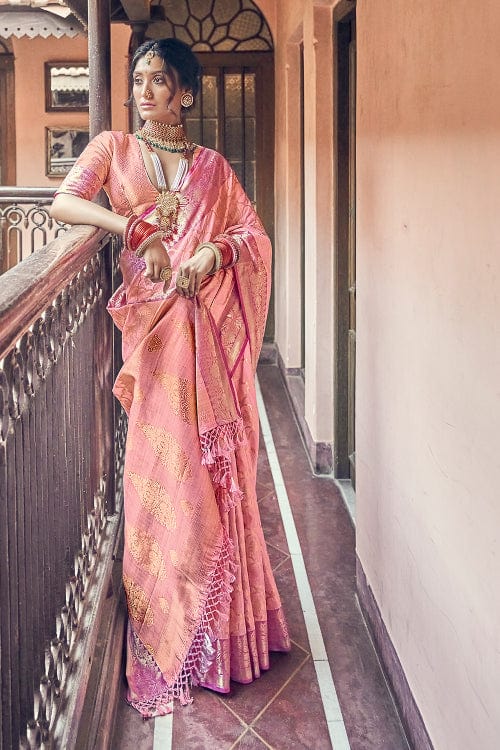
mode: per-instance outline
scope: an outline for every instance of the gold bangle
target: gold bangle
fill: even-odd
[[[160,239],[164,236],[164,232],[162,230],[158,230],[148,236],[140,242],[135,251],[135,255],[142,258],[146,250],[149,246],[153,242],[158,239]]]
[[[197,253],[206,248],[212,249],[215,257],[213,269],[207,275],[212,275],[219,271],[222,265],[222,253],[215,243],[209,242],[204,242],[196,248],[196,253]]]

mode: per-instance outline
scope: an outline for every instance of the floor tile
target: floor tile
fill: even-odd
[[[262,741],[250,728],[238,742],[235,746],[234,750],[268,750],[269,746]]]
[[[264,741],[277,750],[331,750],[331,744],[325,715],[323,709],[312,660],[309,658],[272,704],[256,722],[253,727],[257,733]]]
[[[281,596],[287,622],[289,633],[292,640],[308,652],[310,651],[308,637],[301,608],[291,560],[287,559],[275,572],[275,579]]]
[[[154,723],[153,719],[144,720],[138,712],[122,699],[119,702],[115,723],[115,726],[112,746],[110,750],[153,750]]]
[[[272,569],[275,570],[282,564],[291,557],[286,553],[279,549],[273,544],[267,543],[267,547]]]
[[[303,650],[293,643],[289,654],[275,653],[270,653],[270,669],[262,673],[260,678],[248,685],[243,685],[236,683],[231,683],[231,693],[227,696],[221,696],[221,701],[231,709],[245,724],[251,724],[261,711],[272,701],[283,686],[294,674],[308,656]]]
[[[192,689],[193,703],[183,707],[176,703],[174,710],[173,735],[173,750],[229,750],[247,729],[221,702],[217,693],[202,688]]]
[[[271,541],[274,546],[285,553],[289,552],[284,529],[275,492],[272,492],[262,499],[259,506],[263,531],[266,540]]]
[[[355,529],[337,487],[330,478],[314,476],[304,451],[291,450],[289,445],[302,445],[298,436],[296,422],[291,412],[279,370],[274,366],[259,367],[259,380],[292,510],[299,537],[316,608],[352,750],[407,750],[408,746],[392,697],[388,689],[363,618],[357,604],[355,572]],[[279,586],[284,586],[284,596],[289,597],[290,582],[285,579]],[[277,581],[286,570],[287,562],[277,570]],[[300,628],[300,622],[292,620],[290,629]],[[293,618],[293,609],[287,616]]]

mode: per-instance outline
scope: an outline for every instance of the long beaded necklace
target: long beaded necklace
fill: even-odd
[[[153,147],[148,140],[142,139],[151,156],[157,180],[159,192],[155,200],[156,208],[155,212],[159,228],[163,230],[165,234],[163,239],[168,242],[174,239],[178,230],[178,220],[180,205],[180,200],[178,195],[178,191],[187,173],[189,167],[189,163],[187,158],[189,154],[185,149],[181,152],[179,148],[174,153],[183,153],[180,159],[178,170],[174,181],[169,189],[167,186],[164,174],[159,157],[154,151]]]

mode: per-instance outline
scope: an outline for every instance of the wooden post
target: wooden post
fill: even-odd
[[[111,75],[110,52],[110,19],[109,0],[88,0],[88,39],[89,61],[89,105],[90,139],[102,131],[111,129]]]
[[[149,21],[135,21],[130,24],[132,33],[129,43],[128,56],[129,54],[129,67],[137,49],[146,39],[146,33]],[[141,127],[143,123],[137,110],[137,109],[133,103],[129,109],[129,127],[131,133]],[[130,89],[127,93],[131,94]]]

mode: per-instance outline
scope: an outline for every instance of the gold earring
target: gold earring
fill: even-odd
[[[187,108],[191,107],[194,101],[194,98],[191,92],[186,92],[184,93],[183,93],[180,100],[181,106]]]

